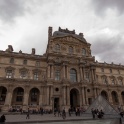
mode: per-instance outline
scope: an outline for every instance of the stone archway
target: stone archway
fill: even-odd
[[[122,103],[124,104],[124,91],[121,92]]]
[[[13,108],[17,109],[21,107],[22,107],[23,103],[24,91],[25,90],[21,87],[18,87],[14,89],[12,97],[12,104],[11,104]]]
[[[71,108],[75,108],[80,106],[80,102],[79,91],[78,90],[74,88],[75,89],[71,89],[70,94],[70,102]]]
[[[116,92],[114,91],[112,91],[111,96],[112,94],[113,105],[117,105],[119,103],[118,98],[118,96]]]
[[[29,97],[29,105],[31,106],[35,106],[39,105],[39,100],[40,92],[38,88],[33,88],[30,90]]]
[[[107,92],[103,90],[101,93],[102,96],[107,100],[108,100],[108,96]]]
[[[7,91],[7,89],[5,87],[1,86],[0,89],[0,105],[4,105],[6,97]]]

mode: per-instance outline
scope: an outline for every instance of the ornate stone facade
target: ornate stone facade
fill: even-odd
[[[9,44],[7,51],[0,51],[0,107],[2,111],[8,111],[8,109],[12,107],[15,108],[21,108],[26,111],[28,107],[33,108],[38,108],[42,107],[46,109],[51,109],[58,108],[62,109],[64,106],[67,110],[70,107],[83,107],[87,108],[96,97],[101,94],[117,109],[120,105],[123,109],[124,103],[124,84],[123,80],[124,76],[124,66],[121,65],[102,63],[95,61],[95,57],[91,55],[91,50],[90,48],[91,44],[87,42],[83,36],[83,33],[77,34],[76,35],[75,30],[71,31],[67,29],[61,29],[59,26],[59,30],[52,33],[52,27],[48,27],[48,43],[46,53],[42,55],[35,55],[35,51],[34,47],[31,54],[24,53],[20,50],[19,52],[13,52],[13,47]]]

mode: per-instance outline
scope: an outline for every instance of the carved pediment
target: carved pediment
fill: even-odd
[[[9,66],[4,69],[6,70],[15,70],[15,68],[11,66]]]
[[[58,43],[58,41],[62,43],[63,42],[72,43],[81,44],[79,43],[83,44],[81,43],[88,44],[86,42],[82,40],[77,38],[78,37],[70,36],[66,36],[62,37],[58,37],[54,38],[54,41],[57,41]]]
[[[36,69],[31,70],[34,72],[32,73],[38,72],[40,75],[41,71],[42,70]]]
[[[22,68],[19,69],[20,73],[21,71],[25,71],[28,72],[28,69],[24,67]]]

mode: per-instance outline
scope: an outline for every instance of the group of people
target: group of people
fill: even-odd
[[[93,118],[94,120],[96,117],[100,119],[101,118],[103,118],[104,114],[105,113],[101,110],[96,109],[92,108],[91,110]]]
[[[58,111],[55,107],[54,112],[54,113],[55,118],[57,113],[58,113],[58,117],[61,116],[63,117],[64,120],[66,117],[65,107],[62,111],[62,113],[59,108]]]

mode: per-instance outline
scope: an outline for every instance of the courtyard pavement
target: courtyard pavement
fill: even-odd
[[[77,116],[74,114],[71,115],[73,116],[69,116],[68,113],[65,120],[63,120],[63,119],[62,117],[58,117],[58,116],[57,114],[55,118],[54,114],[46,114],[42,115],[38,114],[30,114],[30,119],[26,119],[26,114],[16,114],[12,113],[14,114],[5,114],[6,119],[6,123],[9,124],[14,124],[16,121],[16,124],[21,123],[28,123],[26,122],[31,123],[36,123],[47,122],[51,122],[58,121],[56,122],[62,121],[71,121],[69,120],[73,121],[80,120],[78,121],[83,120],[90,120],[92,119],[92,115],[88,117],[84,116],[83,117],[83,113],[81,116]],[[2,114],[3,113],[0,113],[0,117]]]

